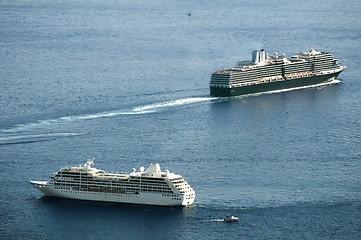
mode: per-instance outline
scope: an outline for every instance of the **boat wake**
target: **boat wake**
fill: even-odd
[[[135,113],[148,113],[155,112],[161,109],[166,108],[170,108],[170,107],[186,105],[203,102],[218,99],[215,97],[193,97],[195,98],[190,98],[174,100],[172,101],[154,104],[134,108],[133,111]]]
[[[205,221],[214,222],[224,222],[224,219],[210,219],[208,220]]]
[[[305,86],[292,88],[278,90],[274,90],[265,92],[256,93],[245,95],[239,96],[235,96],[237,99],[237,97],[241,97],[257,96],[262,95],[279,93],[292,91],[297,90],[312,88],[321,88],[326,86],[331,85],[337,84],[341,82],[339,79],[334,79],[334,80],[318,84]]]
[[[117,117],[123,115],[139,115],[159,112],[167,110],[181,106],[195,104],[217,100],[218,101],[223,101],[227,100],[231,98],[243,98],[253,96],[257,96],[261,95],[278,93],[302,89],[320,87],[340,83],[340,80],[335,79],[335,80],[328,82],[315,85],[285,89],[272,91],[239,96],[229,97],[195,97],[180,99],[173,100],[135,107],[131,109],[123,109],[106,112],[94,113],[92,114],[82,115],[64,116],[56,119],[40,120],[34,123],[20,124],[12,128],[8,129],[0,129],[0,132],[9,133],[14,133],[33,129],[46,127],[47,125],[64,124],[71,122],[89,120],[101,118],[110,118]]]
[[[2,137],[0,137],[0,146],[3,145],[21,144],[45,141],[54,140],[60,138],[66,137],[77,136],[82,135],[82,133],[49,133],[45,134],[41,134],[23,135],[10,135]]]
[[[64,116],[56,119],[40,120],[34,123],[20,124],[12,128],[8,129],[1,129],[0,132],[9,133],[13,133],[32,129],[44,127],[50,125],[61,124],[65,124],[71,122],[79,121],[96,119],[101,118],[110,118],[117,117],[123,115],[137,115],[145,114],[154,113],[177,107],[187,105],[200,103],[209,101],[217,99],[216,97],[194,97],[190,98],[180,99],[175,100],[146,105],[142,106],[138,106],[128,110],[117,110],[106,112],[94,113],[92,114],[82,115]]]

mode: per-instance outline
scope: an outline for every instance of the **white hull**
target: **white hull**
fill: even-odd
[[[168,206],[186,206],[191,205],[194,201],[194,194],[190,198],[188,194],[160,193],[145,192],[129,193],[108,193],[104,192],[82,191],[67,186],[63,187],[51,185],[48,185],[46,181],[29,181],[33,185],[47,196],[72,199],[85,200],[95,201],[114,202],[122,203],[141,204],[153,205]]]

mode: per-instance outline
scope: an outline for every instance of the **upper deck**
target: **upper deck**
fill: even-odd
[[[282,66],[286,67],[289,65],[296,64],[296,66],[301,66],[300,63],[320,63],[325,64],[325,61],[329,61],[332,65],[333,62],[336,68],[338,64],[337,59],[333,58],[332,54],[325,52],[320,52],[313,49],[307,52],[298,53],[289,59],[286,58],[285,54],[283,54],[280,57],[276,51],[272,57],[262,49],[263,50],[258,51],[256,49],[253,53],[253,57],[251,62],[247,61],[238,62],[237,66],[223,69],[213,72],[212,75],[231,75],[238,72],[245,72],[253,70],[263,69],[269,71],[278,66]],[[332,67],[331,65],[326,67]]]
[[[164,179],[166,178],[171,180],[172,179],[181,177],[181,175],[175,174],[168,171],[162,172],[158,163],[151,163],[147,170],[145,172],[143,166],[138,173],[134,167],[132,172],[128,174],[124,173],[109,173],[102,170],[91,167],[93,164],[93,160],[89,160],[82,166],[61,168],[59,172],[54,173],[55,176],[60,176],[64,177],[77,175],[83,178],[89,177],[103,179],[107,179],[111,180],[118,179],[126,180],[131,178],[136,179],[140,178],[144,179]]]

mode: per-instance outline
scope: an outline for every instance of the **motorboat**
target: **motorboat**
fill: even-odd
[[[224,219],[225,222],[238,222],[239,220],[239,218],[234,216],[225,216]]]

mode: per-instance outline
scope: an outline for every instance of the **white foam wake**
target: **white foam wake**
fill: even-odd
[[[30,129],[39,128],[50,125],[59,124],[63,124],[76,121],[80,121],[96,119],[101,118],[111,118],[116,117],[122,115],[126,115],[145,114],[157,112],[168,109],[174,107],[204,102],[212,100],[218,98],[212,97],[195,97],[191,98],[180,99],[169,101],[152,104],[141,106],[135,107],[129,110],[118,110],[82,115],[64,116],[56,119],[40,120],[36,122],[32,123],[22,124],[17,125],[13,128],[9,129],[4,129],[0,130],[2,132],[17,132],[26,130]]]
[[[193,97],[191,98],[179,99],[135,107],[129,110],[118,110],[82,115],[64,116],[57,119],[42,120],[32,123],[23,124],[17,125],[13,128],[9,129],[0,129],[0,132],[17,132],[29,129],[36,128],[40,128],[49,125],[60,124],[64,124],[70,122],[77,121],[90,120],[100,118],[111,118],[116,117],[122,115],[126,115],[145,114],[159,112],[168,109],[180,106],[194,104],[218,99],[220,100],[225,98],[209,97]],[[291,91],[301,89],[319,87],[340,83],[340,80],[335,79],[329,82],[314,85],[271,91],[246,95],[231,97],[234,98],[242,98],[250,96],[257,96],[265,94],[270,94]]]
[[[304,89],[311,88],[315,88],[322,87],[326,86],[340,83],[341,81],[337,79],[334,79],[334,80],[318,84],[305,86],[298,87],[292,88],[283,89],[279,90],[275,90],[264,92],[256,93],[240,96],[238,97],[253,96],[257,96],[267,94],[271,94],[285,92],[291,91]]]
[[[203,102],[211,100],[216,99],[215,97],[196,97],[192,98],[180,99],[166,102],[148,105],[134,108],[133,111],[133,112],[138,113],[145,113],[154,112],[162,108],[172,107],[186,105],[190,104]]]
[[[19,135],[11,135],[0,137],[0,145],[16,144],[21,143],[25,143],[43,141],[65,137],[78,136],[84,134],[82,133],[49,133],[45,134],[39,134]]]

